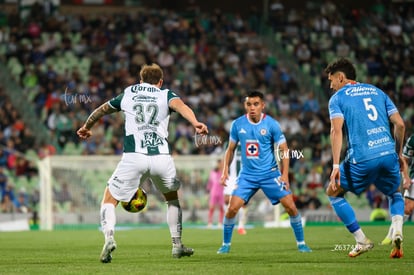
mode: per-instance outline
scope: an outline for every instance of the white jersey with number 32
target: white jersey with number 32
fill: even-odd
[[[168,124],[171,111],[168,107],[170,100],[180,97],[168,89],[160,89],[153,85],[146,83],[130,85],[119,95],[108,102],[112,108],[123,111],[125,115],[125,129],[124,152],[135,152],[149,155],[166,154],[170,153],[167,139],[168,137]]]

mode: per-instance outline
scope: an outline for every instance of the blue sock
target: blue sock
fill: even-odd
[[[391,217],[398,215],[404,216],[404,201],[401,193],[399,192],[397,192],[390,196],[388,196],[389,204],[389,208]]]
[[[230,244],[231,242],[233,231],[233,229],[235,225],[235,218],[228,219],[227,217],[224,217],[223,222],[223,244]]]
[[[297,243],[304,243],[304,233],[300,214],[297,214],[297,215],[293,217],[292,215],[290,218],[290,223],[294,233]]]
[[[351,206],[346,200],[345,198],[341,197],[329,197],[330,202],[337,215],[342,221],[350,232],[353,233],[359,229],[360,229],[360,227],[356,219],[356,217],[352,207]]]

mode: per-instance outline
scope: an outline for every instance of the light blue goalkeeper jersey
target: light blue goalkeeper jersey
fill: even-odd
[[[230,132],[230,140],[235,143],[240,145],[241,153],[241,162],[242,164],[240,174],[251,175],[258,175],[262,176],[278,169],[277,163],[275,157],[275,144],[281,144],[287,142],[278,122],[269,116],[264,115],[260,121],[256,124],[249,121],[246,115],[244,115],[233,121]]]
[[[390,116],[398,111],[395,105],[388,96],[380,89],[372,85],[355,82],[351,84],[346,85],[335,93],[331,98],[329,102],[329,107],[330,119],[332,119],[340,117],[344,119],[344,131],[347,133],[348,145],[345,161],[349,161],[353,163],[357,163],[388,154],[395,153],[395,142],[391,133],[390,128],[389,116]]]

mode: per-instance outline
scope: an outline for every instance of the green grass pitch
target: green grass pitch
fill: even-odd
[[[221,243],[222,231],[184,227],[183,240],[185,244],[195,249],[195,255],[178,259],[172,258],[169,234],[167,227],[146,229],[118,230],[115,235],[118,247],[114,252],[112,263],[103,264],[98,261],[103,243],[103,234],[97,230],[57,230],[50,232],[39,231],[17,232],[0,232],[1,257],[0,262],[0,274],[159,274],[227,274],[388,274],[412,274],[414,267],[414,226],[410,224],[404,228],[404,259],[389,259],[390,246],[382,246],[378,244],[386,234],[388,227],[384,225],[376,226],[362,226],[366,233],[376,244],[373,250],[356,258],[348,258],[347,253],[354,244],[354,239],[343,226],[305,226],[305,237],[309,246],[313,249],[312,253],[299,253],[296,248],[292,230],[288,228],[251,228],[247,235],[241,236],[234,232],[231,252],[227,255],[217,255],[216,252]]]

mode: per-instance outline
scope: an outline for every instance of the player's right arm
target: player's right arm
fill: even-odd
[[[398,112],[392,114],[389,118],[391,122],[394,126],[394,133],[393,133],[395,141],[395,148],[398,155],[400,159],[400,165],[402,161],[402,158],[403,146],[405,131],[405,126],[404,122],[402,118]]]
[[[237,144],[233,141],[230,140],[226,151],[224,156],[223,163],[223,168],[222,175],[220,179],[220,181],[221,185],[226,186],[228,185],[226,184],[229,177],[229,172],[230,166],[232,162],[234,157],[234,153],[237,147]]]
[[[340,162],[340,157],[343,141],[343,134],[342,129],[344,121],[343,117],[337,117],[332,119],[331,120],[331,128],[330,135],[332,154],[333,164],[338,166]],[[337,185],[340,185],[340,174],[339,167],[335,166],[332,171],[330,178],[330,182],[329,184],[332,190],[335,191],[337,190]]]
[[[95,123],[101,119],[104,115],[110,114],[118,111],[119,110],[113,108],[106,102],[94,110],[87,119],[83,126],[77,131],[78,136],[83,139],[86,139],[93,135],[91,129]]]
[[[410,186],[411,182],[408,172],[408,165],[403,154],[403,146],[405,131],[405,124],[401,116],[398,112],[393,113],[389,118],[394,127],[394,134],[393,132],[395,143],[395,149],[398,155],[399,162],[400,166],[400,170],[402,174],[403,178],[403,188],[406,186]]]

